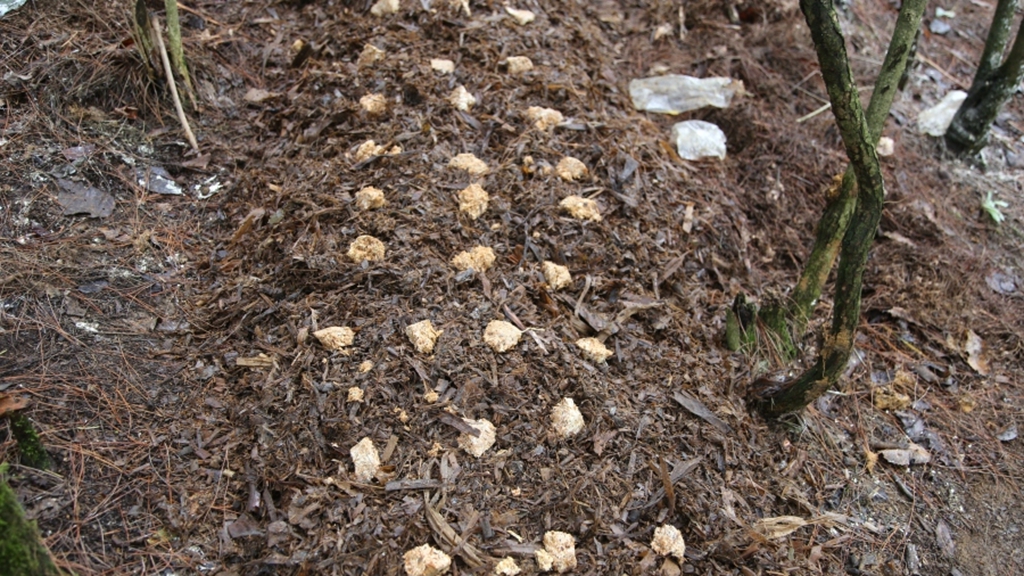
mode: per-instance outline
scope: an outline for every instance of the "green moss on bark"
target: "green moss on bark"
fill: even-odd
[[[26,466],[42,470],[49,470],[52,466],[52,460],[43,445],[37,433],[29,419],[19,412],[9,415],[9,420],[12,432],[17,442],[22,464]]]

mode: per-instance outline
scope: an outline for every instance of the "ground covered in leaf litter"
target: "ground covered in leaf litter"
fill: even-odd
[[[783,296],[807,251],[828,182],[845,165],[840,142],[827,112],[797,123],[826,100],[801,15],[779,3],[688,2],[681,36],[679,3],[529,2],[511,6],[536,14],[528,24],[495,2],[468,2],[468,10],[402,1],[396,14],[374,15],[364,3],[265,1],[232,4],[203,1],[182,5],[183,28],[201,110],[190,113],[202,154],[188,151],[164,87],[150,81],[131,43],[125,6],[33,3],[0,20],[3,63],[0,142],[0,385],[5,398],[22,398],[59,464],[51,474],[13,466],[10,479],[60,562],[79,573],[396,574],[406,552],[427,543],[453,557],[451,573],[489,573],[508,556],[526,573],[537,573],[543,545],[571,535],[577,574],[700,573],[1000,574],[1022,570],[1020,529],[1021,283],[1020,107],[1015,103],[997,123],[985,170],[946,159],[938,142],[915,132],[914,117],[950,89],[968,85],[992,6],[952,1],[949,33],[923,35],[913,73],[884,134],[894,139],[896,154],[884,159],[889,203],[869,265],[859,351],[841,390],[782,425],[765,422],[745,408],[744,387],[755,376],[781,369],[768,350],[732,355],[721,345],[725,308],[739,291],[762,299]],[[626,87],[631,78],[667,72],[740,79],[748,92],[729,107],[685,114],[720,125],[729,140],[725,161],[683,162],[667,142],[673,118],[633,111]],[[862,1],[843,14],[858,77],[869,86],[895,11],[888,2]],[[1008,203],[1000,227],[979,206],[989,191]],[[678,528],[687,545],[682,558],[673,556],[664,524]],[[556,109],[563,117],[545,128],[530,107]],[[902,467],[878,457],[887,456],[930,460]],[[17,462],[13,440],[4,441],[3,460]]]

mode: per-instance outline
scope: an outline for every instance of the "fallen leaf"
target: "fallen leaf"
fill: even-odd
[[[942,520],[939,520],[935,530],[936,534],[936,542],[942,553],[942,554],[948,558],[953,558],[955,555],[955,546],[949,526]]]
[[[266,100],[277,97],[280,94],[259,88],[250,88],[243,97],[246,102],[251,103],[260,103]]]
[[[111,215],[115,206],[115,200],[113,196],[96,188],[60,178],[57,182],[62,191],[57,195],[57,201],[63,208],[63,215],[86,214],[94,218],[104,218]]]
[[[1014,293],[1017,288],[1017,282],[1014,277],[997,270],[990,273],[986,278],[986,284],[995,292],[1000,294],[1007,295]]]
[[[608,442],[616,436],[618,432],[617,430],[610,430],[597,433],[593,436],[593,450],[596,456],[600,457],[602,454]]]
[[[770,539],[774,539],[783,537],[808,524],[808,522],[802,518],[794,516],[780,516],[778,517],[765,518],[756,522],[753,526],[754,530],[766,537]]]
[[[927,450],[917,444],[911,443],[908,449],[890,449],[882,450],[878,453],[882,458],[892,464],[900,466],[908,466],[916,464],[924,464],[930,462],[931,456]]]
[[[262,353],[257,356],[255,357],[240,357],[236,359],[236,365],[242,367],[250,367],[259,368],[272,367],[274,364],[274,359]]]
[[[990,369],[984,354],[984,345],[982,339],[972,330],[968,330],[964,340],[963,348],[968,357],[967,362],[973,369],[983,376],[988,375]]]
[[[4,416],[10,413],[26,408],[28,405],[28,400],[20,397],[5,395],[0,395],[0,417]]]
[[[1004,442],[1008,442],[1013,440],[1018,437],[1018,429],[1016,424],[1012,424],[996,436],[1000,441]],[[2,413],[2,409],[0,409],[0,413]]]
[[[168,172],[163,168],[159,166],[154,166],[150,167],[142,167],[136,168],[135,173],[137,184],[143,187],[148,191],[159,194],[168,195],[182,195],[183,192],[180,186],[173,180]]]
[[[701,402],[689,394],[679,391],[673,395],[674,400],[694,415],[706,421],[724,434],[731,435],[733,431],[730,426],[718,417]]]

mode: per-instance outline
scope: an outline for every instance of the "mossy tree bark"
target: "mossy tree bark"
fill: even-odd
[[[801,0],[800,5],[810,29],[836,121],[857,182],[857,200],[840,248],[832,322],[823,347],[813,366],[795,379],[765,388],[751,388],[751,399],[764,415],[775,416],[801,409],[828,390],[837,382],[849,360],[860,315],[862,279],[869,251],[879,224],[883,204],[884,186],[874,140],[861,105],[850,67],[843,36],[831,0]],[[891,83],[894,90],[899,78],[898,73]]]
[[[946,133],[945,140],[950,150],[961,156],[975,155],[986,145],[990,128],[1003,104],[1012,97],[1024,76],[1024,26],[1019,27],[1009,54],[1000,65],[1017,4],[1016,0],[999,0],[979,67],[965,100],[961,105]]]
[[[841,178],[837,176],[828,191],[826,208],[818,224],[815,242],[800,279],[794,289],[791,298],[790,315],[794,321],[794,334],[802,333],[831,271],[855,207],[857,195],[857,181],[851,164]],[[906,68],[921,21],[928,0],[905,0],[900,9],[885,59],[874,87],[866,115],[870,144],[876,147],[901,79]]]
[[[7,466],[0,467],[0,572],[12,576],[58,576],[62,572],[54,565],[48,550],[42,542],[34,524],[27,520],[16,496],[7,483],[5,475]]]
[[[52,460],[42,443],[37,432],[29,419],[19,411],[8,416],[12,433],[17,443],[21,459],[21,464],[30,467],[42,470],[49,470],[52,466]]]

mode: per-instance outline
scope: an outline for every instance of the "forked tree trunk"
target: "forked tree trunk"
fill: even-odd
[[[794,289],[791,297],[790,316],[795,320],[794,333],[798,335],[802,333],[831,270],[855,207],[857,192],[853,167],[851,165],[828,191],[826,208],[818,224],[815,242],[800,279]],[[886,56],[874,87],[866,115],[870,142],[873,147],[877,144],[905,69],[919,28],[927,0],[905,0],[900,9]]]
[[[849,359],[860,314],[862,280],[868,254],[880,221],[884,192],[884,185],[872,134],[868,127],[850,67],[842,32],[831,0],[801,0],[800,4],[811,32],[834,114],[858,185],[857,201],[840,247],[833,318],[823,347],[813,366],[795,379],[765,387],[754,386],[750,391],[752,401],[765,415],[775,416],[801,409],[832,387],[843,373]]]
[[[1024,75],[1024,26],[1019,28],[1012,47],[1005,61],[1000,65],[1017,4],[1016,0],[1000,0],[997,7],[978,69],[966,98],[958,110],[945,135],[945,141],[950,150],[961,156],[975,155],[986,145],[989,131],[1000,109],[1015,93]]]

